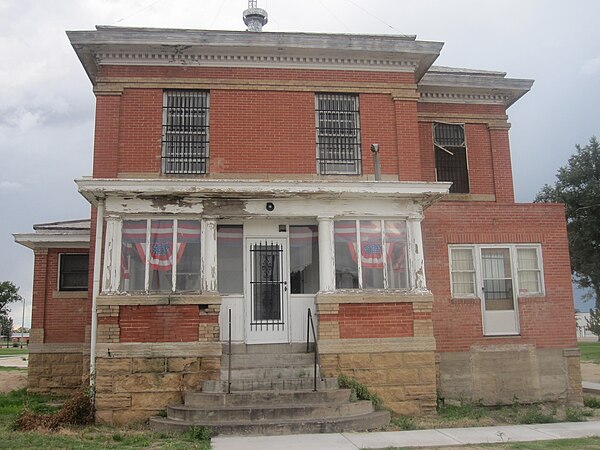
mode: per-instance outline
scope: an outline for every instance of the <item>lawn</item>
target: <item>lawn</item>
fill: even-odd
[[[0,395],[0,449],[9,448],[47,449],[52,448],[77,449],[81,448],[90,449],[127,449],[138,448],[169,449],[189,449],[208,450],[212,447],[209,442],[203,439],[202,430],[197,429],[185,434],[153,433],[144,426],[120,429],[106,426],[74,426],[66,427],[55,432],[21,432],[12,430],[15,421],[23,409],[25,404],[32,411],[47,413],[55,411],[60,403],[60,399],[39,395],[29,395],[24,389]]]
[[[581,353],[581,361],[591,362],[596,364],[600,364],[600,342],[583,342],[577,344],[580,349]]]
[[[588,438],[567,439],[516,443],[494,444],[482,444],[463,446],[459,447],[462,449],[487,449],[512,450],[546,450],[563,449],[568,450],[572,449],[583,450],[596,450],[600,448],[600,438],[596,437],[592,437]],[[381,450],[406,450],[398,448],[389,447]]]
[[[9,348],[3,347],[5,348],[0,348],[0,357],[7,356],[23,355],[27,355],[29,353],[28,352],[27,348],[20,349],[22,348]]]

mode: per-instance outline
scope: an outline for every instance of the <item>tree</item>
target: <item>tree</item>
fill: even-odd
[[[7,344],[7,349],[9,346],[10,340],[12,332],[13,322],[12,318],[11,318],[6,315],[0,315],[0,334],[6,336]]]
[[[592,137],[587,145],[583,147],[576,145],[576,152],[569,159],[567,165],[560,168],[556,176],[557,180],[554,186],[545,185],[536,197],[535,202],[558,202],[565,203],[572,273],[575,283],[580,287],[591,290],[595,297],[596,309],[600,308],[600,144],[596,138]]]
[[[597,309],[590,309],[590,316],[589,320],[586,316],[585,320],[587,323],[587,329],[593,333],[597,336],[600,343],[600,309],[596,308]]]
[[[8,316],[8,304],[11,303],[23,300],[22,296],[18,293],[19,288],[15,286],[11,281],[5,281],[0,283],[0,315]]]

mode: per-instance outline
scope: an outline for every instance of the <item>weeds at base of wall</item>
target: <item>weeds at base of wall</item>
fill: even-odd
[[[14,429],[20,431],[29,431],[41,429],[54,430],[65,425],[85,425],[93,423],[94,419],[94,407],[89,393],[85,390],[80,390],[65,401],[58,411],[51,413],[44,413],[33,411],[26,405],[14,424]]]
[[[206,426],[192,426],[188,429],[187,434],[190,439],[191,440],[203,442],[210,442],[213,435],[213,431],[210,427]]]
[[[368,400],[372,402],[373,406],[377,409],[382,408],[382,400],[376,395],[371,393],[366,386],[358,381],[343,374],[338,375],[338,384],[340,388],[347,389],[351,389],[350,401],[364,400]]]
[[[583,400],[584,406],[589,408],[596,409],[600,409],[600,399],[595,397],[589,397],[585,396]]]

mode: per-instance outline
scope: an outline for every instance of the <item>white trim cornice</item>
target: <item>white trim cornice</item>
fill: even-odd
[[[89,248],[89,243],[90,237],[89,232],[73,233],[63,233],[59,234],[55,233],[21,233],[13,234],[15,241],[20,244],[33,250],[47,248]]]
[[[236,199],[256,199],[309,197],[315,199],[356,199],[395,198],[412,199],[424,204],[431,204],[448,194],[451,183],[445,182],[417,182],[355,181],[350,182],[340,181],[286,181],[195,179],[97,179],[87,177],[76,180],[80,193],[94,206],[99,199],[110,197],[131,197],[146,198],[175,196],[193,199],[227,198]]]

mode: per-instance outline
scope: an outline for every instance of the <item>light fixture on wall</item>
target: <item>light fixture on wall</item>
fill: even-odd
[[[271,202],[267,202],[266,205],[266,210],[270,212],[271,212],[275,209],[275,205]]]

